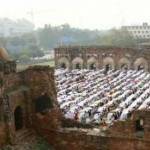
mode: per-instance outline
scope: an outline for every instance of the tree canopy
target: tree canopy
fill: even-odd
[[[6,38],[0,37],[0,46],[5,47],[14,58],[18,59],[21,55],[25,55],[29,57],[33,57],[42,56],[43,54],[43,50],[50,50],[61,45],[111,45],[121,47],[131,47],[136,46],[137,42],[127,31],[120,29],[113,29],[106,31],[95,30],[83,29],[73,28],[69,26],[71,25],[65,24],[63,25],[57,26],[45,25],[45,27],[44,28],[40,28],[31,33],[30,33],[15,37],[8,37]]]

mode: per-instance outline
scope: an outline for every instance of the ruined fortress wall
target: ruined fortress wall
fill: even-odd
[[[39,128],[38,126],[38,133],[39,133],[52,145],[53,145],[56,150],[60,150],[58,149],[65,150],[108,150],[149,150],[150,145],[150,141],[145,139],[134,138],[124,137],[118,137],[114,135],[112,136],[101,135],[88,134],[82,131],[78,130],[55,130],[49,129],[46,127],[39,126],[41,127]]]
[[[20,76],[16,73],[13,72],[8,74],[5,74],[1,72],[0,77],[0,147],[5,143],[10,142],[12,136],[13,138],[14,134],[14,115],[13,117],[14,110],[18,103],[23,103],[23,96],[17,91],[20,91],[19,88],[22,84]],[[7,106],[9,106],[9,110],[8,108]]]
[[[43,136],[46,140],[58,150],[60,149],[63,150],[116,150],[149,150],[150,145],[149,134],[150,136],[149,124],[149,120],[150,112],[145,111],[141,111],[139,112],[135,112],[135,114],[133,115],[131,120],[125,121],[117,122],[111,127],[108,130],[98,133],[94,131],[90,132],[90,130],[74,128],[52,128],[48,122],[53,122],[53,121],[52,117],[37,117],[35,121],[34,122],[34,126],[38,133]],[[144,120],[144,132],[143,136],[137,136],[137,132],[135,128],[136,124],[135,123],[137,119],[142,118],[143,118]],[[42,124],[39,126],[37,125]],[[44,122],[46,123],[41,123]]]
[[[29,68],[25,71],[23,77],[24,75],[24,81],[29,88],[29,93],[31,101],[29,107],[31,107],[32,112],[29,112],[33,115],[32,117],[33,121],[36,117],[44,118],[45,117],[39,114],[35,114],[35,107],[36,99],[41,96],[42,93],[45,92],[46,92],[51,99],[53,103],[53,108],[51,108],[49,113],[45,114],[48,115],[50,119],[51,118],[47,123],[46,120],[43,120],[42,124],[44,125],[45,124],[54,127],[52,128],[56,128],[59,126],[61,118],[61,114],[58,105],[57,100],[57,96],[55,87],[54,72],[54,68],[50,68],[49,66],[42,67],[37,66]]]
[[[57,68],[59,68],[63,65],[61,64],[65,64],[66,67],[70,69],[74,69],[76,64],[80,64],[80,67],[83,68],[90,68],[90,64],[94,64],[97,69],[99,69],[106,66],[107,64],[111,65],[111,68],[118,69],[119,69],[124,65],[126,65],[128,69],[137,69],[139,65],[143,66],[146,71],[149,71],[150,69],[150,51],[147,49],[143,49],[123,48],[111,47],[93,46],[70,46],[66,47],[60,47],[55,49],[55,64]]]
[[[31,99],[35,99],[41,95],[41,93],[46,92],[48,92],[49,96],[51,96],[53,99],[55,103],[56,101],[56,91],[55,87],[54,72],[54,68],[50,68],[49,66],[33,66],[35,67],[31,67],[26,70],[22,73],[22,77],[23,75],[25,85],[29,87],[31,94]]]
[[[17,130],[16,127],[16,123],[18,122],[15,118],[15,113],[18,108],[21,109],[21,120],[20,120],[22,125],[21,129],[23,130],[28,128],[32,129],[32,121],[33,123],[32,117],[36,114],[35,110],[36,100],[38,98],[43,94],[41,93],[47,93],[48,97],[52,100],[53,106],[53,115],[54,121],[55,119],[58,124],[58,117],[57,117],[59,113],[58,110],[56,98],[56,93],[54,75],[54,69],[49,67],[50,66],[34,66],[36,67],[31,67],[21,72],[15,73],[14,72],[7,74],[1,74],[1,86],[0,95],[2,99],[0,99],[1,100],[0,111],[0,145],[1,147],[3,143],[14,143],[17,137],[17,134],[22,130]],[[56,123],[53,127],[57,127]],[[51,124],[51,122],[48,123]]]

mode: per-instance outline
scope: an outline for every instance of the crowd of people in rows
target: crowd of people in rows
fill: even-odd
[[[106,74],[105,69],[97,70],[85,70],[87,69],[79,70],[70,70],[72,71],[59,69],[55,71],[55,76],[57,88],[57,97],[59,105],[63,113],[66,118],[73,119],[80,122],[90,124],[99,124],[103,123],[112,125],[114,121],[119,120],[125,120],[130,117],[134,110],[150,109],[150,74],[142,70],[138,71],[134,70],[108,70]]]

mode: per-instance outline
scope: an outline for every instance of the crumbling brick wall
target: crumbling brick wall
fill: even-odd
[[[58,107],[57,108],[56,93],[54,75],[54,69],[49,67],[50,66],[34,66],[36,67],[31,67],[21,72],[15,73],[13,72],[9,74],[3,75],[2,80],[3,78],[3,84],[1,88],[1,93],[0,93],[2,100],[3,98],[6,104],[8,103],[8,108],[7,112],[4,112],[4,101],[0,106],[0,111],[4,113],[2,114],[3,118],[0,122],[0,147],[4,142],[9,142],[13,143],[15,139],[17,134],[20,130],[16,131],[15,126],[15,111],[17,107],[21,107],[23,114],[22,116],[23,120],[23,128],[30,128],[34,127],[32,125],[34,117],[42,117],[38,114],[36,114],[35,109],[35,102],[37,98],[41,96],[41,93],[46,92],[47,94],[51,99],[53,104],[53,108],[51,109],[49,113],[45,114],[48,115],[52,114],[51,119],[48,123],[50,126],[51,124],[53,128],[58,126],[61,119],[59,119],[60,113]],[[3,117],[7,115],[7,119]]]
[[[58,149],[65,150],[116,150],[149,150],[150,145],[150,141],[148,137],[149,133],[148,131],[147,133],[147,126],[150,126],[149,122],[148,124],[149,116],[150,116],[149,112],[143,111],[145,112],[137,112],[133,115],[132,120],[130,120],[122,122],[117,122],[111,127],[108,130],[99,132],[100,133],[89,132],[89,131],[85,129],[71,128],[52,128],[46,123],[47,124],[42,123],[43,121],[44,120],[38,118],[34,123],[35,128],[36,128],[38,133],[42,135],[50,144],[54,146],[56,150],[60,150]],[[136,136],[135,127],[135,121],[138,116],[146,116],[144,122],[145,130],[146,128],[145,133],[143,137],[138,137]],[[37,125],[41,123],[41,127]]]
[[[150,65],[149,67],[150,61],[150,52],[148,49],[144,49],[128,48],[122,48],[106,46],[64,46],[55,49],[55,64],[56,68],[59,68],[60,67],[60,63],[65,63],[66,65],[69,69],[73,69],[73,63],[74,59],[79,58],[83,60],[83,68],[88,68],[88,60],[92,58],[93,58],[93,63],[96,63],[96,67],[100,69],[100,68],[104,67],[104,60],[107,58],[112,59],[113,63],[115,69],[120,69],[121,65],[124,63],[128,63],[128,67],[131,69],[137,69],[136,65],[144,63],[145,68],[146,72],[148,70],[149,72],[150,68]]]

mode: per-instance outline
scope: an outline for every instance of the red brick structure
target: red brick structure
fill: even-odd
[[[84,127],[84,125],[80,126],[80,128],[76,128],[76,124],[68,121],[64,121],[57,104],[57,99],[54,78],[54,69],[46,66],[42,67],[42,66],[31,67],[21,72],[16,73],[15,62],[11,61],[11,63],[7,60],[2,60],[2,66],[6,63],[8,67],[1,68],[0,77],[0,147],[5,144],[10,143],[14,144],[20,134],[24,138],[25,138],[23,130],[34,130],[42,136],[57,150],[150,150],[150,111],[145,111],[135,112],[132,116],[130,120],[124,121],[117,121],[114,125],[109,127],[107,126],[100,127],[96,129],[93,127]],[[74,47],[79,49],[76,53],[73,47],[65,47],[63,48],[58,48],[55,53],[56,59],[55,61],[58,68],[63,63],[69,68],[78,67],[78,61],[79,63],[79,67],[87,68],[88,66],[92,68],[89,64],[95,63],[94,67],[99,68],[109,63],[110,67],[118,68],[125,64],[129,68],[141,69],[139,68],[143,66],[145,70],[149,70],[149,56],[150,52],[145,50],[138,50],[114,48],[86,47]],[[66,127],[62,124],[66,122]],[[139,124],[141,128],[136,128]],[[80,57],[81,59],[76,59],[76,57]],[[68,127],[71,123],[72,127]]]
[[[43,118],[35,120],[35,128],[37,129],[38,133],[45,137],[46,140],[57,150],[61,149],[62,150],[115,150],[149,150],[150,146],[150,139],[149,141],[150,132],[149,127],[150,129],[150,124],[149,120],[150,112],[146,111],[142,112],[135,112],[131,120],[116,122],[112,127],[106,128],[92,129],[64,128],[60,128],[54,129],[49,126],[49,124],[44,124]],[[143,125],[145,130],[141,131],[136,130],[136,124],[137,120],[142,118],[144,120]],[[38,124],[42,124],[39,128]]]
[[[102,68],[108,66],[111,68],[118,69],[122,68],[133,69],[139,69],[143,68],[147,71],[149,71],[150,69],[150,59],[149,61],[150,55],[150,51],[147,49],[142,49],[124,48],[100,46],[69,46],[67,47],[63,46],[65,47],[60,47],[55,49],[55,65],[58,69],[59,68],[63,67],[71,69],[80,68],[87,68],[92,69],[96,68],[97,69]]]
[[[7,53],[4,49],[0,49],[0,105],[0,147],[5,144],[8,143],[14,144],[17,140],[21,138],[25,138],[30,135],[30,131],[33,127],[33,119],[37,114],[42,113],[43,115],[49,113],[49,110],[53,110],[57,111],[56,108],[57,103],[56,102],[56,93],[54,79],[54,69],[47,66],[39,66],[31,67],[21,72],[16,72],[16,65],[15,61],[9,60]],[[56,121],[55,128],[57,125],[59,121]],[[57,117],[54,118],[57,120]],[[53,124],[55,123],[50,123]]]

